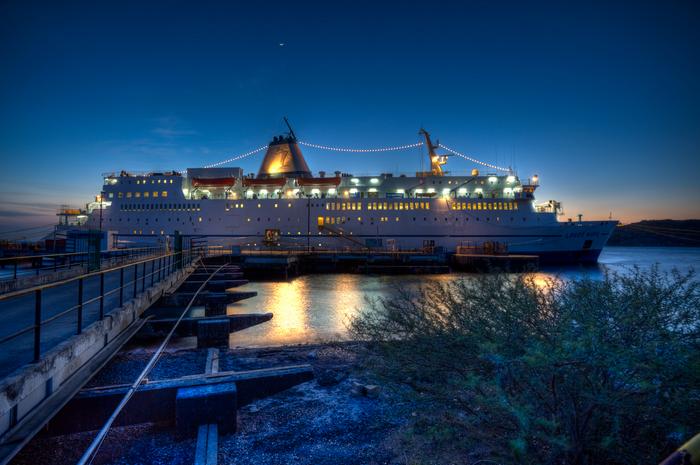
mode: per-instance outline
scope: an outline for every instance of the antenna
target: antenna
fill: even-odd
[[[283,119],[289,130],[289,133],[291,137],[295,140],[296,140],[296,137],[294,132],[287,118],[285,117],[283,117]]]

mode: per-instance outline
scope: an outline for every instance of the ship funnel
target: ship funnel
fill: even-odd
[[[311,172],[303,156],[297,141],[296,137],[290,127],[290,134],[276,137],[269,143],[268,148],[259,170],[257,177],[262,178],[299,177],[312,177]]]

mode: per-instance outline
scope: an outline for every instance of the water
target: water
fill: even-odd
[[[274,316],[271,321],[231,335],[230,343],[232,347],[250,347],[319,342],[346,337],[347,320],[367,305],[365,297],[387,296],[398,287],[414,288],[427,281],[449,281],[469,275],[455,273],[443,275],[419,275],[381,276],[342,274],[306,275],[287,282],[254,282],[240,289],[258,291],[258,296],[229,306],[229,314],[273,312]],[[586,275],[593,278],[601,277],[606,269],[623,273],[636,265],[645,269],[657,263],[662,270],[678,269],[684,271],[694,268],[700,272],[700,248],[607,247],[601,255],[598,266],[584,268],[580,267],[552,268],[538,272],[542,277],[555,276],[570,278]]]

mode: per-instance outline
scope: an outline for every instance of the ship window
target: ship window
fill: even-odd
[[[154,191],[152,196],[155,198],[159,197],[158,196],[158,191]]]
[[[161,196],[163,197],[167,197],[168,193],[167,191],[162,191]]]
[[[143,196],[146,198],[148,198],[150,195],[151,194],[147,191],[143,193]]]
[[[134,195],[136,198],[140,198],[141,197],[141,193],[139,192],[135,192]]]

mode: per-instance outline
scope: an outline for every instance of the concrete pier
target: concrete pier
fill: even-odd
[[[42,355],[40,362],[28,364],[0,382],[0,462],[12,456],[71,398],[76,391],[94,375],[140,326],[140,316],[166,292],[177,288],[194,268],[187,266],[173,273],[124,302],[122,306],[112,311],[108,315],[84,328],[81,333],[68,338]]]

